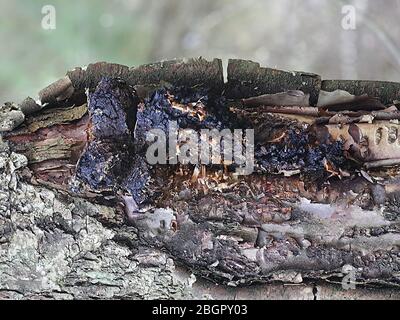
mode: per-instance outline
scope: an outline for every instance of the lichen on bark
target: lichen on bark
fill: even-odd
[[[10,152],[6,143],[0,142],[0,165],[0,292],[0,298],[39,298],[62,299],[119,298],[144,299],[167,298],[181,298],[190,297],[190,293],[186,288],[189,277],[176,275],[174,262],[166,254],[159,251],[139,247],[133,228],[123,225],[113,208],[94,204],[80,198],[71,198],[44,187],[31,185],[21,181],[19,176],[27,164],[26,156]],[[104,221],[108,221],[113,227],[108,226]]]

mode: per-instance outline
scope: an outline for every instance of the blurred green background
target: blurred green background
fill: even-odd
[[[225,63],[229,57],[236,57],[255,60],[267,66],[291,70],[300,70],[318,73],[325,78],[374,79],[400,81],[400,0],[350,0],[346,1],[332,0],[119,0],[94,0],[84,1],[68,0],[24,1],[0,0],[0,102],[11,100],[18,102],[28,95],[35,97],[38,90],[63,75],[71,68],[102,60],[134,66],[144,63],[173,58],[202,56],[207,58],[220,57]],[[56,11],[56,30],[46,30],[42,28],[42,9],[43,5],[53,5]],[[345,30],[342,26],[342,7],[349,4],[356,8],[356,30]]]

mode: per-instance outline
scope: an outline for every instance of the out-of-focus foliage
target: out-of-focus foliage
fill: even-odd
[[[28,1],[0,0],[0,103],[10,99],[18,101],[29,95],[34,95],[38,90],[65,73],[67,69],[102,60],[116,62],[132,66],[153,61],[178,57],[204,56],[208,58],[221,57],[225,61],[232,56],[255,60],[267,66],[291,70],[295,69],[319,73],[325,78],[356,78],[400,81],[400,0],[244,0],[91,0],[87,1],[67,0],[32,0]],[[356,11],[356,30],[343,30],[342,25],[342,5],[355,5]],[[44,30],[41,25],[43,16],[41,12],[43,5],[53,5],[56,10],[56,30]]]

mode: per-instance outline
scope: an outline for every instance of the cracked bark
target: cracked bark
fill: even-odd
[[[116,135],[122,141],[129,141],[132,127],[96,118],[96,108],[102,108],[101,100],[92,99],[88,106],[82,99],[83,89],[88,86],[92,94],[102,76],[121,77],[129,86],[149,86],[151,92],[164,81],[173,85],[210,86],[219,93],[223,90],[221,63],[190,60],[155,64],[134,68],[102,63],[68,73],[71,83],[64,79],[42,91],[39,98],[44,107],[30,98],[23,103],[34,108],[12,108],[7,110],[22,112],[24,124],[16,129],[16,122],[9,125],[1,143],[0,160],[0,298],[88,299],[95,298],[149,299],[215,298],[228,299],[345,299],[398,298],[399,253],[398,194],[396,172],[382,178],[384,183],[371,182],[363,177],[334,182],[321,189],[297,176],[254,175],[242,179],[240,184],[230,180],[216,188],[202,192],[197,186],[184,187],[183,181],[192,179],[192,171],[179,178],[169,172],[159,172],[170,182],[161,185],[165,195],[158,198],[156,208],[146,209],[139,218],[125,215],[124,198],[113,186],[114,173],[110,171],[110,184],[93,189],[93,184],[78,194],[71,192],[71,180],[76,174],[75,169],[83,151],[89,152],[88,143],[102,143],[106,155],[115,156],[109,139],[119,127],[124,129]],[[315,105],[321,81],[318,76],[306,74],[276,73],[255,65],[248,71],[248,62],[243,62],[244,71],[231,67],[228,88],[239,100],[255,94],[248,88],[255,85],[260,87],[256,94],[276,94],[283,90],[278,84],[289,80],[291,90],[302,90],[311,96]],[[265,114],[259,131],[264,139],[276,139],[289,124],[297,126],[296,121]],[[354,270],[358,283],[357,290],[342,291],[340,283],[349,270]],[[122,107],[106,117],[113,119],[137,118]],[[115,95],[117,100],[106,104],[125,105],[123,96]],[[266,79],[279,78],[275,86],[268,87]],[[19,110],[38,110],[44,108],[40,113],[25,112]],[[253,121],[252,116],[243,111],[241,115]],[[142,198],[134,198],[138,204]]]

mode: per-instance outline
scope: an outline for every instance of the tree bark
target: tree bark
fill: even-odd
[[[246,98],[268,94],[274,94],[284,92],[290,90],[299,90],[310,95],[310,105],[317,105],[319,92],[321,88],[321,77],[315,74],[303,72],[290,72],[262,67],[257,63],[250,61],[235,59],[230,59],[228,65],[228,74],[227,97],[234,99]]]
[[[380,99],[383,104],[391,105],[400,98],[400,84],[398,83],[381,81],[351,80],[324,80],[322,83],[322,90],[327,91],[343,90],[348,92],[354,95],[359,96],[365,94],[371,97],[376,97]]]
[[[186,182],[193,181],[192,172],[179,176],[166,171],[157,172],[159,178],[165,178],[161,187],[163,194],[154,207],[134,216],[127,214],[131,202],[122,203],[125,198],[108,190],[87,190],[79,194],[71,192],[78,162],[94,137],[103,139],[109,127],[97,133],[97,125],[112,125],[95,119],[96,100],[89,98],[89,105],[77,97],[87,85],[92,93],[102,76],[124,78],[131,86],[156,84],[164,80],[179,86],[187,82],[192,86],[208,84],[213,88],[222,88],[220,65],[216,59],[213,63],[201,62],[194,67],[171,63],[136,68],[132,73],[125,66],[98,64],[69,73],[74,93],[67,80],[42,92],[43,102],[50,103],[39,113],[26,113],[23,125],[3,134],[0,145],[0,298],[32,299],[36,298],[49,299],[192,299],[399,299],[400,243],[398,209],[398,174],[395,169],[373,181],[366,171],[359,177],[346,178],[320,187],[287,170],[284,176],[254,174],[237,181],[228,181],[203,191],[202,180],[195,180],[187,190]],[[261,120],[261,130],[266,134],[263,125],[280,134],[290,126],[301,128],[295,121],[256,112],[254,126]],[[111,96],[116,114],[128,117],[120,89],[117,96]],[[43,108],[30,99],[35,110]],[[354,284],[356,288],[348,290],[342,288]],[[129,125],[120,135],[129,133]]]

